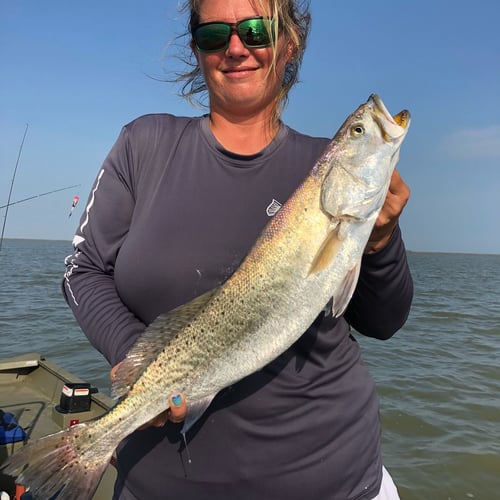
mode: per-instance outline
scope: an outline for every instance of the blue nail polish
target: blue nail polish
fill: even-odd
[[[171,397],[172,401],[175,406],[180,406],[182,402],[182,396],[179,394]]]

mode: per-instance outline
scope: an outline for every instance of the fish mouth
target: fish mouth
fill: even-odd
[[[409,125],[411,120],[411,116],[408,110],[403,110],[394,116],[392,116],[380,98],[376,94],[372,94],[369,98],[367,102],[372,114],[373,119],[380,129],[381,135],[384,141],[388,143],[402,140],[406,134]]]
[[[400,126],[405,129],[407,128],[410,122],[410,112],[406,109],[401,111],[393,117],[393,120]]]
[[[411,116],[409,111],[405,109],[401,111],[397,114],[393,116],[390,113],[383,102],[377,94],[373,94],[368,98],[368,103],[371,103],[373,106],[375,111],[391,122],[405,129],[407,128],[411,120]]]

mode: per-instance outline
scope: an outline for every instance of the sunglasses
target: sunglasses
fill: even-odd
[[[232,34],[236,33],[245,47],[250,49],[268,47],[272,44],[274,23],[271,19],[262,17],[255,17],[242,20],[236,23],[214,22],[203,23],[198,25],[193,29],[192,34],[195,45],[200,52],[215,52],[227,49]]]

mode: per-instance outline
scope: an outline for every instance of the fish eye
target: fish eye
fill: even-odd
[[[364,135],[365,131],[364,127],[360,124],[356,124],[358,125],[354,125],[351,129],[351,135],[355,137],[358,137]]]

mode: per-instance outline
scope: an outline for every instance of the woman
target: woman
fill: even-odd
[[[116,367],[143,330],[161,313],[173,309],[225,281],[238,266],[273,213],[276,202],[283,203],[305,177],[329,140],[302,135],[279,122],[280,112],[297,77],[309,27],[308,7],[293,0],[191,0],[187,5],[195,66],[183,90],[188,97],[206,88],[209,96],[209,115],[194,119],[163,114],[142,117],[125,126],[99,173],[75,239],[75,251],[67,260],[64,288],[67,301],[92,344]],[[374,384],[361,360],[358,345],[350,334],[350,326],[369,336],[385,339],[393,335],[407,319],[413,289],[397,220],[409,196],[409,189],[395,172],[386,201],[366,249],[357,290],[343,318],[320,316],[298,342],[271,364],[219,394],[187,436],[188,449],[181,440],[179,420],[186,414],[177,394],[171,401],[172,413],[158,417],[151,425],[130,435],[118,448],[118,476],[114,498],[121,500],[155,498],[210,499],[348,499],[397,498],[397,492],[381,462],[378,405]]]

